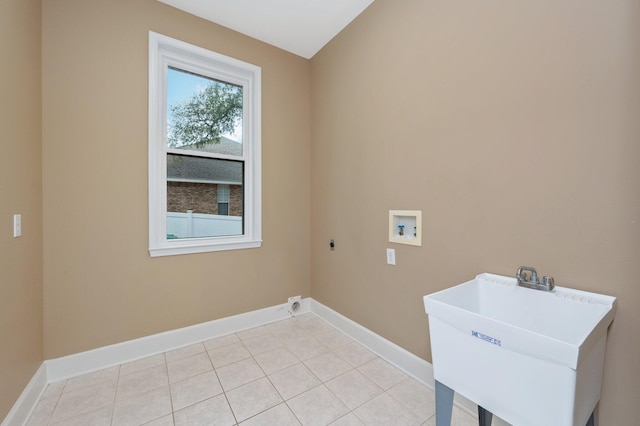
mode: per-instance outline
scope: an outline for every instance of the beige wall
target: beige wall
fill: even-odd
[[[640,398],[640,272],[640,166],[640,19],[637,0],[616,0],[605,2],[562,1],[512,2],[378,0],[312,60],[312,297],[430,361],[427,320],[421,296],[460,283],[484,271],[512,276],[519,265],[535,265],[542,273],[555,276],[557,284],[617,296],[619,304],[608,345],[600,424],[611,426],[637,424],[637,402]],[[387,243],[387,217],[389,209],[418,209],[423,211],[423,244],[422,248]],[[386,247],[396,248],[397,267],[385,265]],[[335,238],[336,251],[328,250],[329,238]]]
[[[44,302],[45,358],[52,358],[278,304],[295,295],[309,296],[310,172],[310,66],[308,61],[174,9],[154,0],[43,0],[43,136],[44,186]],[[262,67],[263,219],[263,247],[258,249],[180,256],[149,258],[148,250],[147,129],[148,39],[149,29]]]
[[[42,217],[40,79],[40,24],[41,8],[39,0],[3,0],[0,4],[0,54],[3,59],[0,68],[0,121],[2,154],[0,158],[0,290],[0,393],[0,419],[4,418],[43,360],[42,337]],[[17,213],[22,214],[23,226],[23,237],[13,239],[12,226],[12,216]]]
[[[0,70],[2,93],[20,93],[0,100],[5,155],[1,156],[2,219],[0,257],[4,295],[0,300],[0,338],[4,343],[0,364],[0,419],[5,415],[43,358],[43,315],[44,311],[44,358],[51,358],[280,303],[296,293],[313,297],[429,361],[430,357],[422,295],[462,282],[485,270],[510,276],[520,264],[532,264],[564,285],[618,296],[619,311],[610,332],[600,424],[623,425],[635,423],[635,404],[640,398],[640,333],[640,288],[636,264],[640,254],[640,128],[640,26],[637,0],[500,3],[378,0],[310,62],[150,0],[43,0],[42,21],[39,1],[11,0],[0,3],[0,51],[11,59]],[[147,37],[150,29],[263,67],[263,245],[262,249],[150,259],[147,249]],[[423,248],[387,243],[388,209],[423,209]],[[11,214],[22,212],[25,236],[11,239]],[[385,247],[396,247],[398,266],[385,266]],[[42,34],[42,106],[40,96],[40,27]],[[336,251],[328,251],[328,239],[336,239]],[[42,219],[44,223],[44,262],[42,255]]]

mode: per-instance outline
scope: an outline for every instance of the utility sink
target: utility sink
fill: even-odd
[[[600,398],[607,330],[615,315],[615,297],[602,295],[556,286],[553,291],[547,292],[518,286],[515,278],[484,273],[465,283],[424,297],[424,304],[429,320],[434,376],[437,381],[514,425],[585,426]]]

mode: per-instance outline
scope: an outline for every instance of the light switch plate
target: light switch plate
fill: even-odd
[[[21,236],[22,235],[21,228],[21,214],[14,214],[13,219],[13,237],[16,238]]]
[[[392,265],[396,265],[395,250],[396,249],[387,248],[387,264]]]

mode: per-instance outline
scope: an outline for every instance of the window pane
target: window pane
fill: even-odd
[[[166,233],[168,239],[226,236],[243,234],[244,219],[243,162],[173,154],[167,154],[167,226]],[[228,199],[225,211],[219,211],[218,191],[220,187]]]
[[[261,247],[262,240],[261,175],[261,73],[260,67],[149,31],[149,38],[149,252],[152,257],[183,254],[221,251]],[[226,185],[228,189],[228,202],[221,202],[217,194],[219,185]],[[236,220],[232,229],[208,226],[223,220]],[[207,226],[200,226],[202,217]]]
[[[229,202],[229,198],[230,190],[229,185],[225,185],[221,184],[218,187],[217,194],[217,198],[219,203],[227,203]]]
[[[195,150],[213,153],[242,156],[243,151],[242,141],[243,95],[242,87],[169,67],[167,78],[167,143],[169,148]]]
[[[229,207],[229,203],[223,203],[219,202],[218,205],[218,214],[221,215],[228,215]]]
[[[220,215],[228,215],[229,213],[230,190],[230,186],[221,184],[217,186],[218,213]]]

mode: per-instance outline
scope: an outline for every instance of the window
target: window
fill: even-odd
[[[221,184],[217,186],[217,215],[229,215],[230,188],[229,185]]]
[[[149,32],[149,248],[151,256],[160,256],[257,247],[261,247],[261,192],[260,105],[261,71],[259,67],[158,34]]]

